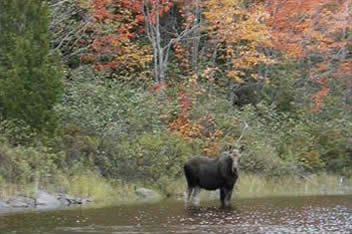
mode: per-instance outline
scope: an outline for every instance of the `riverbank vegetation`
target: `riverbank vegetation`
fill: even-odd
[[[133,198],[135,186],[151,186],[167,195],[180,194],[183,162],[196,155],[214,157],[231,145],[243,145],[245,149],[241,161],[241,172],[245,174],[238,183],[240,196],[291,192],[295,194],[319,193],[322,184],[327,184],[328,190],[339,190],[340,178],[352,177],[351,130],[351,96],[352,54],[351,3],[326,0],[297,2],[232,0],[220,1],[173,1],[75,0],[69,1],[13,0],[0,3],[0,41],[0,195],[6,197],[27,189],[48,188],[54,190],[64,190],[77,195],[91,196],[99,200],[110,197]]]

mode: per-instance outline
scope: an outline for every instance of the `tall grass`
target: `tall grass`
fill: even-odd
[[[83,198],[91,198],[96,205],[104,205],[133,202],[133,201],[137,200],[135,189],[136,185],[132,184],[124,183],[121,181],[113,180],[109,180],[103,177],[93,173],[84,173],[68,177],[64,175],[58,176],[56,187],[57,188],[59,187],[67,193],[76,196]]]
[[[136,184],[124,183],[120,181],[113,180],[109,180],[99,175],[89,172],[68,176],[59,172],[50,184],[41,185],[39,189],[44,189],[54,193],[65,193],[75,197],[92,199],[94,205],[103,206],[114,204],[127,203],[133,202],[137,200],[135,190]],[[15,184],[3,182],[0,181],[0,198],[5,200],[18,195],[33,196],[36,190],[34,183],[20,184]]]
[[[341,178],[340,176],[324,174],[320,175],[313,175],[308,177],[302,178],[291,176],[283,176],[276,178],[267,178],[263,176],[257,175],[241,175],[237,183],[236,188],[236,195],[239,197],[252,197],[275,196],[292,196],[315,195],[322,195],[343,194],[344,190]]]
[[[235,186],[233,197],[236,198],[270,197],[281,196],[297,196],[320,195],[335,195],[339,194],[352,193],[352,178],[346,178],[342,180],[341,176],[324,174],[318,175],[313,175],[304,178],[295,176],[267,177],[259,175],[247,174],[241,174]],[[177,196],[181,196],[184,194],[186,187],[186,182],[184,178],[181,178],[168,186],[168,192]],[[218,191],[214,191],[210,192],[202,190],[200,195],[201,199],[219,199]],[[349,190],[345,191],[347,187]]]
[[[0,199],[6,200],[17,195],[31,196],[33,195],[35,190],[35,186],[33,183],[25,185],[9,183],[2,182],[4,183],[0,183]]]
[[[306,178],[302,178],[291,176],[283,176],[275,178],[249,174],[241,174],[235,186],[233,198],[273,197],[278,196],[296,196],[319,195],[334,195],[339,194],[352,193],[352,178],[347,178],[342,180],[340,176],[324,174],[320,175],[312,175]],[[56,181],[46,189],[55,192],[61,191],[71,195],[83,198],[90,198],[94,200],[94,205],[98,206],[102,206],[131,203],[136,202],[138,198],[135,192],[135,188],[142,185],[133,183],[126,183],[121,181],[111,180],[90,172],[76,174],[72,176],[61,174],[56,175]],[[32,196],[34,185],[29,184],[23,186],[1,183],[0,198],[5,199],[20,194]],[[164,197],[170,197],[182,199],[185,193],[186,187],[186,180],[182,177],[166,184],[162,191]],[[202,190],[200,196],[201,200],[218,199],[219,195],[218,191],[214,191],[210,192]],[[143,185],[144,186],[153,188],[153,185]]]

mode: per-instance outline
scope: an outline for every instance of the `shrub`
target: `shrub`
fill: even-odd
[[[0,151],[0,174],[6,182],[11,183],[18,183],[23,184],[35,182],[42,183],[42,184],[49,183],[57,171],[57,161],[64,159],[64,154],[60,153],[53,153],[51,149],[40,144],[33,146],[19,146],[13,147],[7,144],[2,144]]]
[[[123,178],[129,180],[142,180],[148,182],[159,183],[163,177],[172,178],[176,178],[182,174],[183,163],[192,155],[192,150],[191,146],[185,143],[183,139],[175,134],[170,134],[166,132],[156,134],[147,133],[143,134],[131,141],[125,140],[122,141],[109,146],[105,145],[106,152],[101,152],[105,156],[97,158],[99,164],[101,168],[106,168],[108,172],[107,174],[115,178]]]
[[[133,89],[127,85],[125,86],[114,81],[104,80],[104,81],[94,78],[92,71],[86,67],[79,68],[72,74],[74,80],[66,81],[64,96],[62,102],[57,108],[60,114],[66,129],[72,127],[71,131],[76,129],[85,132],[85,134],[112,137],[116,139],[127,137],[132,138],[147,131],[156,131],[163,126],[159,117],[159,109],[153,98],[149,93],[142,90]]]
[[[238,118],[239,120],[248,122],[250,128],[243,138],[243,143],[247,149],[246,155],[241,162],[243,169],[252,172],[261,172],[272,175],[291,174],[314,173],[325,170],[337,172],[351,164],[351,159],[347,152],[348,140],[350,137],[350,126],[340,119],[328,119],[323,116],[321,116],[307,112],[302,112],[298,111],[293,114],[283,112],[276,108],[275,104],[268,104],[263,102],[254,107],[249,105],[245,107]]]
[[[9,120],[5,120],[1,122],[0,123],[0,134],[6,141],[12,145],[16,146],[19,145],[30,145],[33,141],[33,140],[38,134],[35,129],[34,129],[30,126],[24,121],[19,119],[13,119]]]

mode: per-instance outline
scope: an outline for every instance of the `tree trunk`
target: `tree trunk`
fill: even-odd
[[[199,54],[200,36],[200,30],[198,27],[198,29],[194,31],[193,35],[194,39],[193,38],[192,53],[192,67],[195,72],[197,70]],[[202,19],[201,12],[200,0],[196,0],[196,5],[195,14],[194,12],[195,17],[194,26],[201,24]]]

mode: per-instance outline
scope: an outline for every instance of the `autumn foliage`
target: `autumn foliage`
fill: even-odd
[[[135,15],[141,7],[136,0],[133,5],[131,1],[117,0],[95,0],[91,2],[90,9],[92,17],[92,23],[87,32],[92,35],[92,41],[90,45],[90,53],[84,55],[80,58],[84,62],[93,62],[97,71],[113,71],[113,75],[119,78],[124,77],[124,79],[129,78],[133,75],[144,73],[144,77],[147,68],[152,59],[150,48],[148,45],[141,45],[135,42],[143,28],[141,14]]]
[[[228,78],[233,80],[238,83],[243,83],[251,79],[257,80],[261,78],[256,72],[254,68],[262,64],[268,64],[274,62],[265,53],[265,48],[271,48],[271,37],[270,32],[264,21],[267,15],[262,3],[253,4],[247,7],[242,7],[242,1],[236,0],[229,0],[221,1],[211,0],[206,2],[204,15],[209,24],[209,43],[213,46],[211,51],[218,51],[218,59],[223,61],[226,65],[224,69]]]
[[[345,76],[352,73],[352,59],[349,51],[352,46],[350,37],[352,17],[351,11],[352,1],[314,0],[301,1],[285,0],[250,1],[242,0],[204,1],[168,0],[91,0],[88,8],[92,23],[86,33],[90,36],[89,53],[82,55],[81,60],[86,63],[93,63],[97,71],[106,71],[110,77],[132,81],[136,79],[147,80],[153,93],[157,95],[161,105],[167,106],[173,101],[177,101],[179,110],[176,116],[164,116],[169,131],[179,133],[185,140],[200,139],[214,144],[222,133],[216,129],[216,121],[210,116],[195,119],[191,114],[199,99],[206,91],[203,86],[203,82],[213,85],[219,85],[230,96],[234,87],[238,89],[254,84],[267,85],[275,89],[278,77],[269,72],[272,67],[284,60],[289,60],[298,64],[304,64],[294,72],[305,74],[304,79],[312,85],[307,92],[311,102],[308,106],[312,112],[318,114],[323,110],[325,101],[331,94],[331,83],[337,81],[346,87],[352,88],[352,82]],[[164,92],[174,85],[178,86],[176,95],[167,97]]]
[[[340,79],[348,74],[352,75],[352,67],[351,56],[348,56],[348,50],[352,47],[350,35],[352,28],[352,15],[351,13],[352,1],[314,0],[299,1],[289,0],[284,1],[276,0],[270,0],[266,8],[270,15],[268,19],[268,24],[271,28],[274,48],[280,51],[290,58],[304,61],[310,65],[306,67],[310,79],[315,83],[321,86],[321,90],[313,94],[312,98],[315,103],[314,112],[319,112],[323,105],[323,98],[327,96],[329,91],[328,81],[332,79]]]

